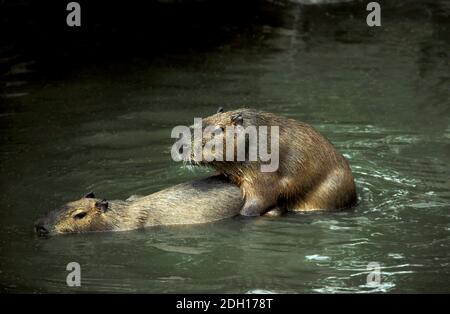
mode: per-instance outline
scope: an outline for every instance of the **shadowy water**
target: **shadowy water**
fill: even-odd
[[[164,49],[160,47],[164,38],[154,41],[161,51],[150,53],[151,43],[141,47],[144,52],[127,51],[123,46],[113,57],[104,53],[113,43],[107,38],[95,46],[90,38],[86,59],[71,53],[67,41],[59,54],[52,55],[53,48],[22,46],[11,38],[1,47],[0,178],[0,283],[3,292],[85,292],[100,291],[123,292],[276,292],[301,293],[328,292],[450,292],[450,182],[449,5],[444,1],[393,1],[382,4],[382,28],[367,28],[365,6],[362,2],[325,5],[288,5],[280,1],[272,7],[261,6],[257,17],[246,23],[243,18],[231,26],[208,29],[208,42],[201,42],[206,32],[178,45],[174,39]],[[349,160],[355,176],[361,203],[353,212],[290,215],[277,219],[233,219],[206,225],[147,229],[129,232],[62,236],[41,240],[33,235],[32,222],[36,217],[91,190],[109,199],[125,198],[132,194],[147,194],[180,182],[207,175],[203,169],[191,172],[170,159],[171,129],[178,124],[190,125],[195,117],[212,114],[219,105],[229,109],[246,106],[274,112],[310,123],[326,135]],[[72,261],[80,262],[82,269],[82,287],[66,287],[66,264]],[[366,285],[367,265],[372,262],[381,264],[381,284],[375,287]]]

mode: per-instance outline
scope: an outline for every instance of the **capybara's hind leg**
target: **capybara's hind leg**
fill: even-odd
[[[346,170],[336,169],[328,174],[326,178],[314,189],[305,195],[304,199],[297,203],[293,210],[305,211],[339,209],[348,208],[352,206],[356,203],[356,192],[353,177]]]
[[[246,185],[245,183],[241,186],[245,196],[245,202],[240,212],[241,215],[246,216],[260,216],[264,214],[271,209],[272,209],[276,202],[276,194],[273,190],[271,191],[266,191],[257,184],[255,184],[252,186]]]
[[[246,216],[259,216],[265,213],[265,209],[261,200],[257,198],[253,197],[254,198],[246,199],[246,200],[244,205],[240,212],[241,215]]]

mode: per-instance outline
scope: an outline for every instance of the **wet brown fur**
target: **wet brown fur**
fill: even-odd
[[[207,223],[232,217],[238,215],[243,205],[243,199],[240,189],[223,176],[219,175],[176,185],[150,195],[141,197],[131,197],[125,201],[107,201],[91,197],[84,197],[76,201],[70,202],[35,222],[35,227],[38,234],[45,227],[44,236],[71,233],[114,231],[122,231],[154,226]],[[281,215],[280,209],[275,209],[265,214],[272,217]],[[76,218],[80,214],[85,215],[81,218]]]
[[[341,209],[353,206],[356,202],[357,198],[353,175],[347,161],[342,154],[337,151],[330,141],[309,125],[296,120],[253,109],[239,109],[237,110],[217,113],[203,120],[203,128],[210,126],[224,128],[226,133],[226,126],[235,125],[235,116],[242,115],[244,128],[250,125],[259,126],[279,126],[279,167],[277,171],[272,173],[260,171],[261,161],[250,162],[222,161],[200,162],[196,164],[210,166],[231,179],[235,183],[239,185],[245,197],[245,203],[240,214],[252,216],[263,214],[275,206],[285,209],[302,211],[322,209]],[[206,138],[203,143],[210,139]]]
[[[131,230],[145,227],[167,225],[191,224],[206,223],[232,217],[238,215],[243,203],[243,198],[238,187],[222,176],[215,176],[204,179],[179,184],[147,196],[135,198],[129,201],[107,201],[107,209],[101,207],[102,200],[94,198],[84,198],[68,203],[61,208],[51,212],[45,217],[38,220],[35,224],[35,228],[39,231],[39,227],[43,227],[48,231],[47,235],[101,231],[116,231]],[[75,218],[79,213],[83,213],[84,218]]]

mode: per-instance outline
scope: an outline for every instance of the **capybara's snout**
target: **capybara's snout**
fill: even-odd
[[[34,229],[36,233],[40,236],[46,236],[50,233],[49,228],[49,220],[46,218],[40,218],[34,222]]]

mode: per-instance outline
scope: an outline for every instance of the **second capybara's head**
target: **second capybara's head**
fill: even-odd
[[[238,141],[240,133],[249,126],[256,126],[258,122],[258,112],[253,109],[240,109],[226,112],[220,107],[216,114],[207,117],[202,119],[201,132],[201,139],[198,138],[196,130],[199,126],[194,124],[191,132],[192,134],[191,151],[188,162],[189,161],[195,164],[216,166],[218,164],[222,164],[227,161],[238,161],[238,150],[236,145]],[[227,156],[227,145],[234,146],[229,149]],[[241,138],[247,142],[249,140],[245,136]]]
[[[68,233],[74,233],[98,231],[103,231],[112,229],[112,225],[108,216],[107,217],[109,203],[105,200],[97,199],[93,193],[89,193],[84,197],[76,201],[70,202],[60,208],[53,211],[44,217],[37,220],[34,226],[38,235],[45,236]]]

